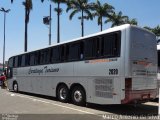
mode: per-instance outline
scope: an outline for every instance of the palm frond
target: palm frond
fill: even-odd
[[[72,11],[72,12],[69,17],[70,20],[72,20],[73,16],[80,11],[77,10],[76,10]]]
[[[24,0],[26,1],[22,2],[22,5],[26,6],[25,7],[25,9],[30,10],[33,8],[32,0]]]
[[[26,2],[22,2],[22,5],[26,6]]]
[[[65,3],[69,1],[67,0],[50,0],[51,2],[58,3]],[[43,1],[45,0],[40,0]]]
[[[62,8],[54,8],[54,11],[60,14],[64,11],[63,10]]]
[[[107,23],[108,23],[112,21],[111,19],[108,19],[104,22]]]
[[[96,3],[92,3],[94,7],[93,11],[95,12],[91,15],[94,17],[97,16],[98,18],[97,23],[98,21],[98,25],[100,25],[101,24],[102,26],[102,18],[107,17],[108,19],[111,15],[111,13],[115,12],[113,11],[114,9],[115,8],[107,3],[101,4],[102,3],[98,0],[97,1]]]
[[[92,13],[88,10],[87,9],[83,11],[87,14],[87,15],[89,19],[93,20],[93,18]]]

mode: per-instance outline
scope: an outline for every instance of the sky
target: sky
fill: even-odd
[[[10,3],[10,0],[0,0],[0,8],[3,7],[6,9],[11,9],[11,10],[8,14],[7,12],[6,25],[6,48],[5,61],[7,61],[9,57],[13,56],[14,55],[19,54],[24,52],[24,18],[25,13],[24,11],[24,7],[21,3],[25,0],[14,0],[13,4]],[[122,11],[123,15],[127,15],[131,18],[135,18],[138,22],[138,26],[142,27],[147,26],[151,27],[155,27],[160,24],[160,15],[158,14],[160,11],[159,7],[160,5],[160,0],[100,0],[101,4],[106,2],[113,6],[114,6],[116,12]],[[49,30],[47,26],[43,24],[43,17],[49,15],[49,8],[50,2],[46,0],[46,2],[42,3],[38,0],[32,0],[33,2],[33,8],[30,14],[30,21],[28,25],[28,51],[30,51],[46,47],[48,46],[48,34]],[[62,4],[61,6],[63,10],[63,13],[61,14],[60,21],[61,25],[60,30],[60,40],[61,42],[70,40],[81,36],[81,27],[80,20],[77,19],[80,14],[75,15],[72,20],[69,20],[69,18],[70,12],[66,13],[66,6]],[[96,33],[100,31],[100,26],[97,25],[97,18],[96,18],[92,21],[85,21],[84,26],[85,27],[84,34],[87,35]],[[55,11],[54,13],[54,9],[57,5],[51,2],[52,6],[52,45],[56,44],[57,38],[57,15]],[[0,12],[0,63],[4,62],[3,61],[3,36],[4,32],[3,30],[4,16],[2,12]],[[103,30],[110,28],[111,24],[109,22],[108,24],[104,24]],[[96,2],[96,0],[88,0],[91,2]]]

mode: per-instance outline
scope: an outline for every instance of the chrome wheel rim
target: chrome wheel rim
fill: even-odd
[[[60,96],[61,100],[65,100],[67,96],[67,90],[65,88],[61,88],[60,91]]]
[[[18,91],[18,85],[16,84],[14,84],[14,91]]]
[[[74,100],[77,102],[81,102],[82,100],[82,95],[81,91],[77,90],[74,92]]]

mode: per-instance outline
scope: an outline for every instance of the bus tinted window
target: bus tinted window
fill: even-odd
[[[13,58],[14,57],[10,58],[8,63],[9,67],[13,67]]]
[[[108,58],[115,57],[119,57],[120,55],[120,49],[121,41],[120,36],[121,38],[121,32],[112,32],[114,33],[110,33],[92,37],[73,42],[71,42],[64,44],[52,47],[53,48],[48,48],[36,51],[22,55],[14,57],[9,61],[10,66],[19,67],[29,66],[40,65],[55,63],[69,62],[76,61],[86,60],[93,59]]]
[[[60,60],[59,47],[53,47],[51,50],[51,62],[54,63],[61,61]]]
[[[35,65],[39,65],[40,63],[40,52],[38,51],[34,53],[35,55],[34,63]]]
[[[30,53],[30,64],[31,66],[34,65],[35,57],[34,53]]]
[[[160,50],[158,50],[158,67],[160,67]]]
[[[21,66],[24,67],[25,65],[25,55],[22,55],[22,57]]]
[[[43,49],[45,50],[41,50],[40,53],[40,64],[48,64],[50,61],[50,49]]]
[[[19,57],[18,55],[18,67],[21,67],[22,58],[21,54]]]
[[[80,44],[78,43],[73,43],[69,45],[68,48],[68,60],[70,61],[75,60],[79,60],[80,58]]]
[[[103,51],[102,56],[109,57],[118,57],[120,53],[120,44],[119,40],[120,40],[117,33],[112,33],[114,34],[109,34],[104,36],[102,40],[102,44],[101,42],[102,46],[102,53]]]
[[[96,40],[94,39],[88,39],[90,40],[86,40],[85,43],[85,47],[84,51],[86,52],[84,52],[85,56],[84,54],[85,58],[85,59],[94,58],[96,57],[96,52],[97,50],[95,48],[96,44]]]
[[[25,66],[29,66],[30,64],[30,54],[26,54],[25,57]]]
[[[14,67],[18,67],[18,57],[17,55],[14,59]]]
[[[82,60],[84,59],[84,42],[82,40],[80,43],[79,53],[80,51],[79,55],[81,56],[79,56],[81,61]]]
[[[60,53],[59,51],[60,55],[60,61],[63,62],[66,60],[65,47],[65,45],[61,45],[60,48]]]
[[[49,64],[51,61],[51,54],[50,56],[51,52],[51,49],[46,49],[46,55],[45,53],[46,57],[45,55],[46,59],[45,57],[46,63],[47,64]]]

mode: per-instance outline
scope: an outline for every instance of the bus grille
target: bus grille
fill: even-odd
[[[113,91],[113,79],[96,79],[95,82],[95,95],[98,97],[109,98],[113,98],[112,89]]]

